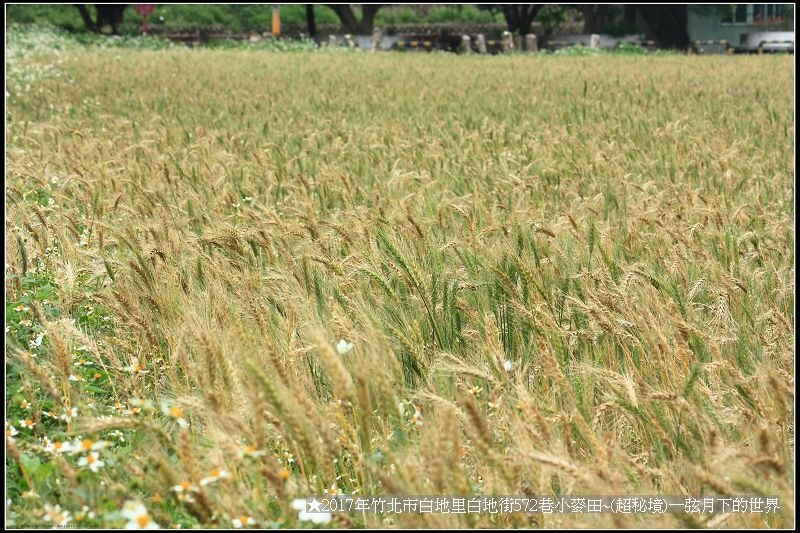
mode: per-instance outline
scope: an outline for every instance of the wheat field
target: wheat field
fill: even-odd
[[[793,57],[603,56],[581,57],[333,53],[45,47],[14,57],[6,97],[6,347],[7,525],[62,524],[145,527],[791,527],[794,523],[794,151]],[[324,524],[303,520],[291,504],[300,497],[340,493],[359,495],[779,495],[781,512],[713,515],[375,514],[334,513]]]

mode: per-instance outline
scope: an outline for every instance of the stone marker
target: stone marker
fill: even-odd
[[[462,35],[461,49],[462,53],[466,54],[470,54],[472,50],[471,49],[471,39],[469,35]]]
[[[525,39],[525,47],[526,51],[531,52],[538,52],[538,45],[537,36],[534,34],[526,34]]]
[[[476,37],[476,46],[479,54],[487,54],[487,47],[485,37],[483,34],[478,34]]]
[[[337,46],[337,39],[336,35],[332,35],[331,33],[328,38],[328,45],[332,47]]]
[[[502,50],[505,54],[513,49],[513,38],[511,32],[505,30],[502,35]]]
[[[591,48],[595,49],[600,47],[600,35],[596,34],[591,34],[590,39],[590,48]]]
[[[371,50],[373,52],[381,50],[382,48],[383,33],[381,29],[376,27],[373,31],[372,35]]]
[[[344,39],[348,47],[353,48],[355,47],[355,42],[354,42],[351,34],[346,34],[345,36],[344,34]]]

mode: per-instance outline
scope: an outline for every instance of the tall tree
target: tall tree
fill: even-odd
[[[370,34],[373,29],[375,16],[379,9],[384,6],[380,4],[361,4],[362,17],[359,21],[355,13],[349,4],[326,4],[326,6],[333,10],[341,21],[342,25],[347,32],[353,34]]]
[[[89,11],[85,4],[76,4],[75,6],[78,10],[88,30],[99,33],[106,26],[110,26],[113,34],[117,34],[123,19],[124,12],[127,6],[126,4],[94,4],[96,12],[96,20],[93,20]]]

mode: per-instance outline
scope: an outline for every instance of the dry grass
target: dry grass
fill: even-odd
[[[159,525],[227,527],[235,517],[250,515],[263,527],[298,524],[291,499],[334,490],[360,494],[779,494],[783,511],[776,515],[738,515],[708,525],[730,527],[789,527],[793,525],[794,390],[793,69],[791,57],[479,57],[177,51],[84,50],[61,56],[60,77],[45,78],[8,99],[6,274],[8,420],[20,431],[7,461],[13,523],[40,523],[47,504],[58,504],[80,523],[120,526],[125,520],[117,511],[129,500],[142,501]],[[692,525],[675,516],[518,515],[338,516],[330,526],[665,527]],[[52,462],[40,439],[86,438],[111,440],[97,473],[78,467],[79,454]],[[74,407],[78,416],[65,422],[41,414]],[[178,494],[169,488],[185,480],[199,489]],[[37,417],[32,430],[18,427],[26,412]],[[335,350],[340,338],[355,345],[343,356]],[[200,485],[214,468],[231,474]],[[41,347],[28,345],[44,330]]]

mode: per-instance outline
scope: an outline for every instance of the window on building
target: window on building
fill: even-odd
[[[780,23],[786,21],[787,9],[787,4],[734,4],[727,15],[722,18],[722,24],[745,25],[751,25],[775,23]]]

